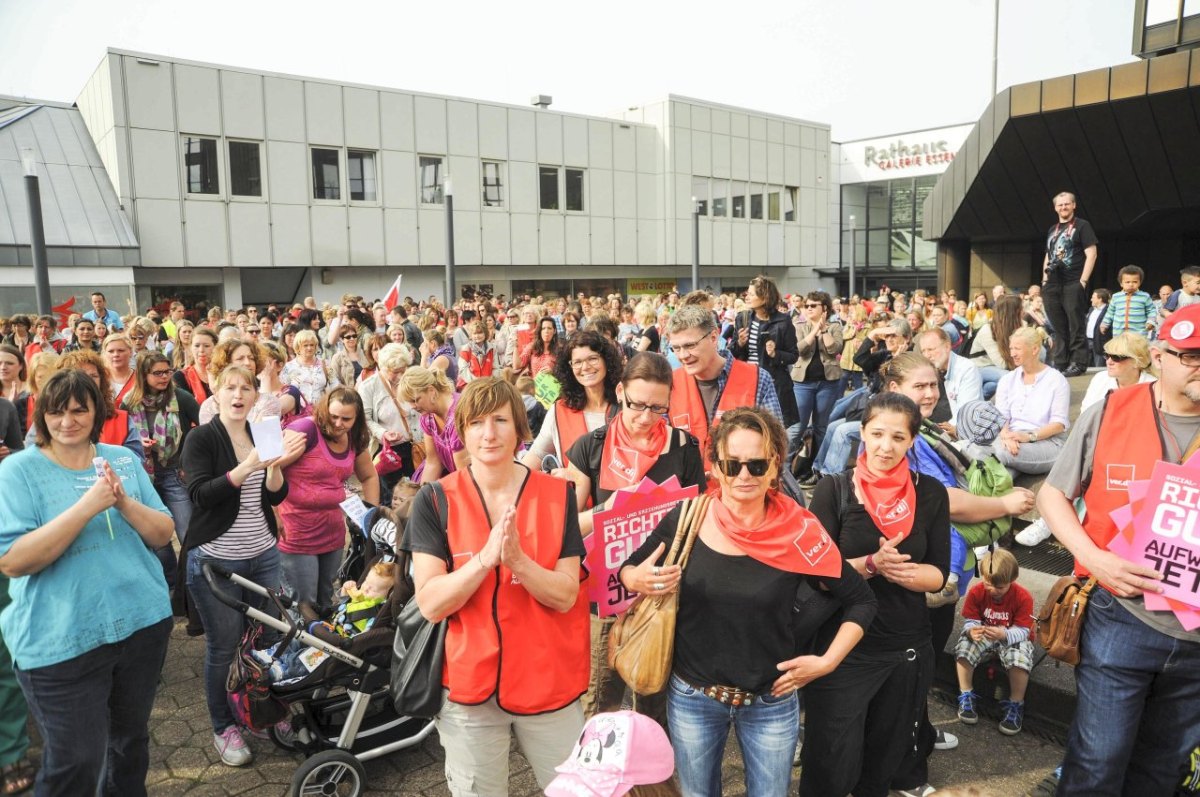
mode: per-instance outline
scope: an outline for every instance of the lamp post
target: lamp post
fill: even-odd
[[[855,287],[856,257],[856,219],[855,215],[849,215],[849,222],[851,245],[849,275],[847,300],[854,294]],[[865,296],[865,287],[863,293]]]
[[[451,178],[447,175],[443,182],[444,201],[446,212],[446,247],[445,280],[446,286],[445,305],[447,309],[453,307],[455,294],[455,265],[454,242],[453,197],[453,190]]]
[[[699,290],[700,232],[700,204],[696,197],[692,196],[692,255],[691,270],[692,290]]]
[[[29,218],[32,260],[34,272],[35,294],[38,314],[45,315],[51,313],[51,302],[44,228],[40,195],[39,179],[37,173],[35,151],[31,148],[22,148],[21,153],[27,202],[29,209]]]

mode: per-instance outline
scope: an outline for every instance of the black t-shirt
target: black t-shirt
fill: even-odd
[[[698,485],[703,494],[706,484],[702,459],[697,439],[681,430],[669,428],[670,446],[647,471],[646,476],[660,484],[672,475],[677,476],[682,487]],[[567,459],[591,478],[591,495],[594,505],[599,506],[614,492],[599,487],[603,450],[609,426],[604,426],[580,437],[567,452]]]
[[[401,547],[406,551],[430,554],[448,562],[452,562],[447,533],[447,521],[441,517],[435,502],[432,484],[425,484],[413,500]],[[584,557],[586,553],[579,526],[577,506],[574,491],[568,483],[562,482],[567,498],[565,517],[561,519],[543,518],[536,529],[518,529],[523,533],[550,533],[561,523],[562,546],[558,559],[575,556]],[[527,472],[517,498],[518,505],[530,479]],[[448,514],[455,511],[454,506],[447,506]],[[494,523],[497,519],[488,519]]]
[[[1072,279],[1076,281],[1082,278],[1086,249],[1097,244],[1098,240],[1090,223],[1076,216],[1070,223],[1058,223],[1049,228],[1047,236],[1046,251],[1048,259],[1048,268],[1047,279],[1065,282]]]
[[[769,693],[771,686],[781,673],[775,665],[798,655],[793,630],[792,608],[799,584],[805,580],[815,589],[822,583],[844,608],[843,619],[866,627],[874,613],[874,603],[863,579],[845,561],[840,578],[824,578],[784,572],[748,556],[729,555],[713,551],[698,537],[683,574],[674,645],[673,671],[686,681],[697,686],[721,685],[738,687],[756,694]],[[653,532],[621,567],[639,565],[662,543],[669,552],[681,511],[677,508],[666,515]]]
[[[878,600],[878,613],[856,650],[882,652],[912,648],[931,641],[931,629],[925,595],[893,583],[880,575],[867,580]],[[818,482],[810,508],[835,541],[845,558],[853,559],[877,552],[882,534],[854,494],[850,472]],[[911,556],[911,561],[934,565],[946,578],[950,565],[950,526],[946,488],[935,479],[914,473],[916,514],[911,534],[896,547],[899,552]],[[839,506],[843,497],[846,505]]]
[[[661,345],[659,330],[656,326],[652,325],[642,330],[641,335],[650,340],[650,346],[645,350],[658,353]]]

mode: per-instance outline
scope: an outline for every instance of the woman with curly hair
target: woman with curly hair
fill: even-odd
[[[553,370],[563,339],[558,335],[557,326],[552,318],[547,316],[540,319],[535,337],[518,355],[516,365],[518,372],[526,373],[536,378],[540,373]]]
[[[606,425],[618,409],[616,388],[621,379],[623,368],[621,355],[615,344],[596,331],[585,329],[574,334],[560,350],[555,362],[554,374],[561,387],[560,396],[547,416],[537,437],[521,461],[535,471],[545,456],[553,454],[562,466],[566,466],[566,452],[583,435]]]
[[[245,339],[233,338],[218,345],[213,351],[209,369],[210,380],[231,365],[239,366],[257,376],[262,370],[268,356],[261,344]],[[254,404],[250,410],[249,417],[253,422],[268,416],[279,417],[283,414],[280,399],[276,392],[268,391],[260,391]],[[199,413],[199,423],[204,424],[215,418],[219,410],[216,399],[211,396],[201,403]]]

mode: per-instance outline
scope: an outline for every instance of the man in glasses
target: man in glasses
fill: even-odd
[[[1200,445],[1200,303],[1180,309],[1166,320],[1151,356],[1161,375],[1157,382],[1136,384],[1110,393],[1104,401],[1082,412],[1037,498],[1037,506],[1056,538],[1075,557],[1077,576],[1093,575],[1099,582],[1089,601],[1076,674],[1078,701],[1064,760],[1057,795],[1174,794],[1182,766],[1200,737],[1200,629],[1187,631],[1172,611],[1147,610],[1144,594],[1160,592],[1165,577],[1174,584],[1194,580],[1190,562],[1168,559],[1156,569],[1132,563],[1107,548],[1119,532],[1111,513],[1130,503],[1129,484],[1150,479],[1157,461],[1184,463]],[[1193,533],[1185,530],[1182,539],[1169,540],[1188,550]],[[1073,501],[1083,499],[1087,514],[1080,522]]]
[[[774,383],[769,373],[750,363],[734,359],[730,353],[721,351],[717,344],[718,331],[713,313],[701,305],[685,304],[670,317],[667,327],[671,351],[678,357],[681,366],[674,370],[668,421],[674,426],[688,431],[700,440],[702,452],[707,452],[709,434],[723,413],[737,407],[758,406],[774,414],[782,423],[782,413]],[[705,459],[705,471],[711,471],[711,463]]]

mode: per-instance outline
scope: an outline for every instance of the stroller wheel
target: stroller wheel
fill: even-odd
[[[346,750],[334,749],[320,752],[304,761],[293,776],[290,793],[294,797],[358,797],[365,791],[366,779],[365,769],[360,761]]]

